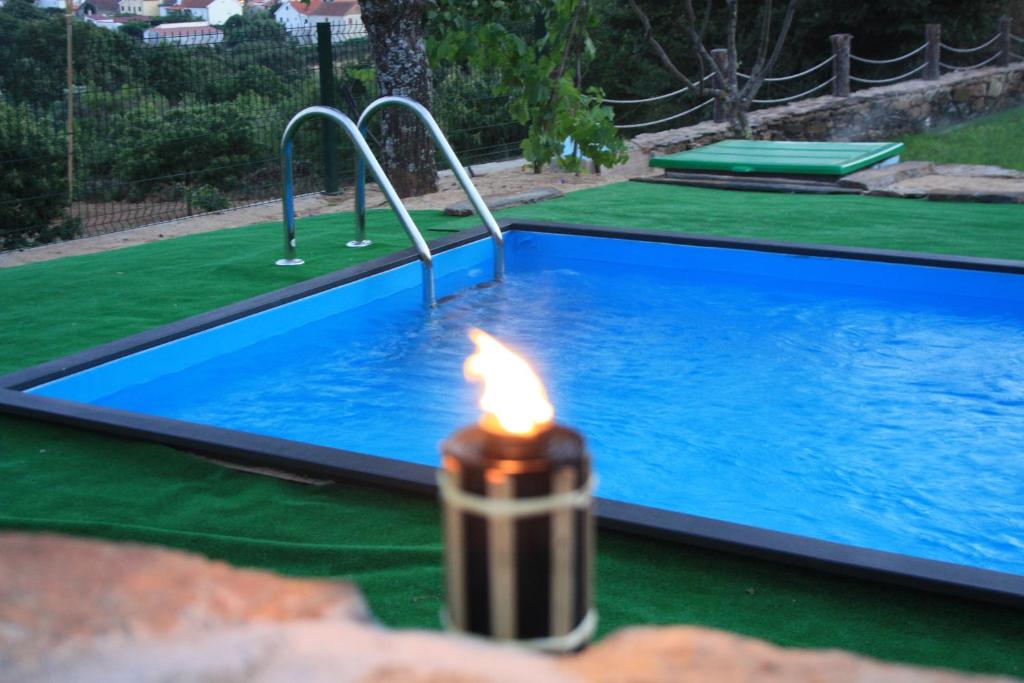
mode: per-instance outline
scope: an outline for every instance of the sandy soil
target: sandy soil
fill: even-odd
[[[0,267],[9,267],[68,256],[100,252],[197,233],[281,220],[281,203],[276,201],[201,216],[197,216],[113,233],[0,254]],[[555,187],[564,193],[652,174],[656,171],[647,167],[647,157],[636,154],[628,164],[604,171],[598,175],[586,173],[579,175],[547,170],[540,174],[534,174],[525,167],[508,168],[477,176],[474,181],[479,192],[486,198],[514,194],[542,187]],[[297,198],[295,202],[296,217],[302,217],[354,210],[353,190],[349,187],[339,196],[330,197],[315,195]],[[438,210],[465,199],[464,193],[449,173],[439,178],[439,192],[405,200],[409,210]],[[367,192],[367,205],[371,208],[386,207],[387,203],[382,194],[372,187]]]

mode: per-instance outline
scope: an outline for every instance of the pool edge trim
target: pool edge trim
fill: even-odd
[[[293,471],[431,494],[435,491],[433,468],[377,456],[24,393],[26,389],[82,370],[416,261],[414,250],[406,249],[359,264],[0,377],[0,412],[182,448],[245,465]],[[859,578],[884,582],[1017,607],[1024,607],[1024,576],[821,540],[809,537],[599,498],[598,517],[602,527]],[[781,253],[1009,273],[1024,275],[1024,262],[922,253],[754,240],[550,222],[505,219],[500,222],[502,229],[546,232]],[[430,241],[435,254],[486,238],[486,232],[479,226]]]

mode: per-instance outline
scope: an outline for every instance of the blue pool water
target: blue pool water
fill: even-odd
[[[571,236],[513,232],[508,237],[508,278],[500,286],[474,288],[490,272],[488,244],[478,243],[438,257],[439,287],[458,295],[431,313],[422,309],[415,264],[126,358],[35,389],[37,393],[433,465],[438,463],[438,444],[448,433],[476,419],[476,389],[462,380],[461,364],[471,350],[467,329],[479,326],[528,356],[546,382],[559,420],[586,433],[601,479],[600,495],[608,498],[882,550],[1024,575],[1024,276]]]

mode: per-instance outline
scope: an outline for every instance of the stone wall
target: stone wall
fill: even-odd
[[[860,90],[844,98],[826,96],[802,100],[785,105],[751,112],[750,119],[754,137],[759,139],[872,141],[895,138],[907,134],[945,126],[1024,103],[1024,63],[1016,63],[1006,67],[990,67],[968,72],[950,73],[935,81],[913,80],[887,86]],[[631,148],[644,154],[663,155],[709,144],[733,136],[725,123],[704,122],[693,126],[637,136],[630,141]]]

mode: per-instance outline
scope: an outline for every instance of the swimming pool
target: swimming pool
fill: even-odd
[[[3,378],[5,410],[146,438],[256,464],[425,488],[431,485],[439,440],[477,417],[472,390],[460,380],[468,327],[486,328],[528,356],[544,377],[560,420],[585,432],[602,478],[600,513],[605,524],[717,547],[1022,604],[1024,599],[1024,273],[1019,263],[755,242],[547,224],[507,225],[507,282],[489,287],[491,249],[476,233],[459,234],[435,244],[438,295],[450,297],[432,312],[421,306],[419,273],[410,253],[399,254]]]

